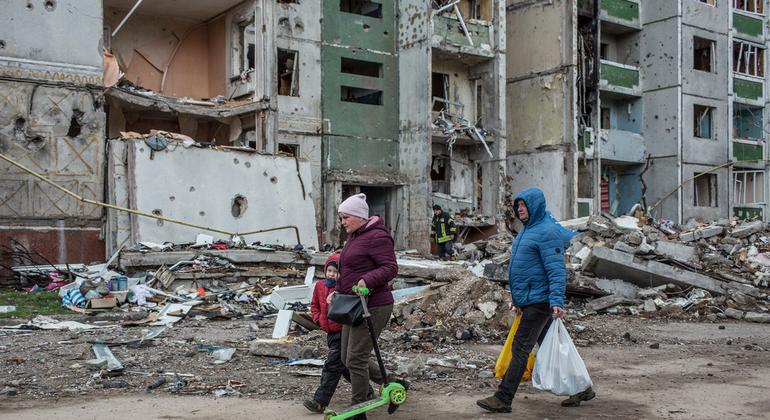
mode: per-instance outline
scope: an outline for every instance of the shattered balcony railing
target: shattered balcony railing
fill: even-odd
[[[624,96],[639,97],[641,96],[640,76],[638,67],[613,62],[606,60],[602,60],[600,74],[600,89],[616,93]]]
[[[618,29],[624,28],[637,30],[641,29],[640,16],[640,2],[633,0],[602,0],[600,3],[600,16],[602,21],[610,24],[614,27]]]
[[[646,148],[643,136],[637,133],[616,129],[605,129],[601,131],[601,155],[602,159],[620,162],[625,162],[640,163],[644,162],[646,154]]]
[[[494,57],[493,44],[493,28],[490,22],[475,20],[465,20],[458,17],[446,13],[444,14],[434,14],[432,21],[433,28],[432,43],[433,48],[439,49],[455,53],[467,54],[491,58]]]

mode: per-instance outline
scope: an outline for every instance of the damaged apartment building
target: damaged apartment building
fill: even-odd
[[[527,61],[508,60],[508,102],[518,104],[508,114],[508,175],[513,179],[514,189],[535,183],[543,185],[557,217],[583,216],[601,211],[617,215],[632,213],[641,205],[651,210],[652,217],[682,223],[694,218],[706,221],[729,217],[767,220],[766,198],[768,193],[765,139],[767,135],[765,53],[767,42],[767,3],[762,0],[582,0],[576,1],[513,1],[507,6],[508,57],[525,56],[536,57]],[[534,36],[540,41],[536,44],[521,41]],[[541,167],[550,167],[554,170],[545,173]]]
[[[11,160],[0,161],[0,209],[2,246],[20,245],[56,262],[101,260],[121,247],[141,242],[195,242],[199,232],[224,240],[236,233],[250,243],[258,241],[289,246],[339,245],[344,239],[336,214],[337,203],[353,193],[366,192],[372,213],[383,215],[399,247],[428,251],[430,208],[435,203],[463,216],[464,236],[495,231],[502,196],[506,154],[505,2],[501,0],[333,0],[186,0],[183,6],[173,0],[0,0],[3,11],[0,39],[0,152]]]

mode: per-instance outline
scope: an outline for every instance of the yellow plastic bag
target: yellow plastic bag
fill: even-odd
[[[512,347],[515,335],[521,320],[521,315],[517,315],[514,320],[504,345],[498,357],[495,367],[495,378],[502,378],[505,374],[512,358]],[[535,362],[535,353],[531,352],[528,359],[527,366],[522,378],[524,382],[531,380],[531,377]]]

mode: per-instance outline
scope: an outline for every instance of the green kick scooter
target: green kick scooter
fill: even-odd
[[[350,407],[346,411],[339,413],[326,409],[324,420],[343,420],[378,408],[387,405],[389,406],[388,411],[391,414],[401,405],[405,403],[407,398],[407,390],[402,383],[396,382],[388,382],[385,368],[378,345],[369,311],[364,297],[371,292],[368,288],[353,286],[352,291],[359,294],[362,303],[364,314],[363,316],[366,321],[381,374],[385,381],[381,387],[379,397]]]

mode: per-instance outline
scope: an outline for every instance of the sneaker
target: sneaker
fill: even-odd
[[[323,404],[314,399],[310,400],[305,400],[302,405],[310,411],[316,413],[323,414],[327,406]]]
[[[486,410],[491,412],[502,413],[511,413],[511,408],[510,404],[506,404],[498,399],[496,396],[492,396],[487,398],[477,401],[477,405],[482,408]]]
[[[582,401],[587,401],[591,400],[596,397],[596,393],[590,387],[584,391],[577,394],[571,396],[567,399],[561,402],[561,406],[566,407],[576,407],[580,405]]]

